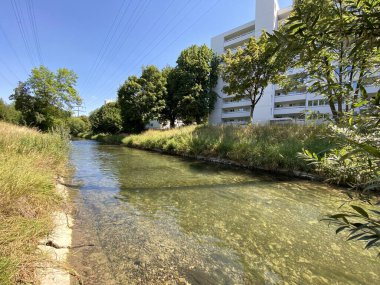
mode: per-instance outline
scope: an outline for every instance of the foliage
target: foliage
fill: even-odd
[[[329,126],[331,138],[335,140],[337,145],[322,156],[307,150],[303,154],[306,159],[313,164],[317,171],[330,181],[346,185],[351,185],[353,189],[361,191],[358,197],[348,193],[351,199],[369,202],[372,193],[380,190],[379,172],[380,168],[380,143],[379,114],[380,90],[372,97],[367,94],[366,86],[379,84],[376,74],[379,70],[380,57],[379,40],[380,33],[379,24],[380,0],[336,0],[332,1],[320,0],[297,0],[295,4],[294,11],[282,30],[274,35],[279,44],[295,58],[294,65],[306,68],[302,80],[309,85],[309,91],[323,94],[328,100],[335,122]],[[379,211],[372,210],[375,217],[371,217],[366,210],[358,206],[351,205],[351,209],[326,217],[327,220],[339,226],[336,232],[349,232],[349,240],[367,240],[366,248],[380,246],[379,240],[380,226],[378,219]]]
[[[36,127],[44,131],[51,129],[58,124],[62,124],[65,119],[70,117],[73,104],[79,104],[81,100],[75,88],[77,76],[74,72],[64,68],[58,69],[56,73],[49,70],[43,65],[38,68],[34,68],[30,76],[26,82],[20,82],[9,99],[15,100],[15,109],[21,112],[23,121],[26,125]]]
[[[166,91],[164,95],[164,99],[165,103],[164,107],[160,113],[160,117],[159,118],[160,122],[164,123],[169,121],[171,128],[175,127],[175,123],[178,118],[181,111],[180,105],[181,97],[178,91],[181,89],[180,83],[180,79],[178,69],[170,67],[167,67],[162,70],[163,75],[166,80]]]
[[[280,62],[281,57],[275,52],[274,45],[268,39],[268,35],[264,32],[257,41],[253,36],[246,45],[242,47],[239,47],[235,53],[230,50],[225,54],[222,57],[223,62],[225,63],[222,74],[223,80],[227,83],[223,88],[223,92],[229,94],[234,101],[245,99],[250,100],[250,120],[253,121],[253,114],[257,104],[264,94],[264,91],[270,82],[275,82],[277,79],[284,66],[284,62]]]
[[[250,127],[236,126],[190,126],[165,131],[149,130],[139,135],[134,135],[128,136],[123,139],[123,143],[130,146],[139,147],[150,149],[161,149],[179,154],[201,156],[214,158],[227,159],[250,167],[270,170],[275,171],[279,169],[283,169],[290,172],[294,170],[311,171],[312,167],[308,166],[304,160],[297,157],[297,153],[305,146],[318,153],[332,145],[328,139],[320,138],[325,132],[323,126],[273,125],[267,126],[254,126]]]
[[[89,120],[91,124],[91,128],[94,133],[108,133],[112,134],[119,133],[122,129],[122,121],[120,108],[117,103],[107,103],[98,109],[94,110],[89,116]],[[80,132],[85,132],[84,130]]]
[[[376,44],[376,32],[379,38],[378,21],[376,19],[377,26],[372,26],[371,31],[365,29],[369,28],[369,19],[375,19],[379,11],[378,0],[297,0],[294,5],[294,10],[284,26],[278,32],[274,32],[273,38],[277,43],[282,55],[293,59],[293,67],[302,67],[305,71],[302,78],[298,78],[303,84],[312,93],[322,94],[328,101],[333,116],[338,123],[345,113],[354,109],[356,104],[367,97],[365,86],[371,82],[373,77],[379,70],[380,57]],[[355,23],[361,23],[362,31],[357,28]]]
[[[123,129],[128,132],[139,132],[145,129],[145,125],[151,120],[158,119],[160,113],[164,107],[165,103],[164,99],[166,91],[165,85],[167,84],[164,76],[158,68],[154,66],[146,66],[148,67],[143,67],[142,74],[139,78],[135,76],[130,76],[118,90],[118,102],[120,106],[123,125]]]
[[[91,124],[88,117],[84,116],[79,116],[81,117],[71,117],[67,119],[67,124],[70,134],[76,136],[80,133],[84,133],[90,131],[91,127]]]
[[[324,219],[337,226],[336,232],[337,234],[343,231],[348,232],[347,240],[353,240],[362,241],[366,242],[365,250],[366,249],[376,248],[380,246],[380,211],[374,209],[366,210],[359,206],[355,205],[351,205],[351,210],[342,212],[338,214],[331,215]],[[377,256],[380,257],[380,251]]]
[[[309,151],[304,151],[308,161],[315,165],[317,171],[336,183],[352,184],[353,189],[360,190],[358,197],[348,193],[351,200],[359,199],[372,204],[371,199],[379,199],[380,183],[380,110],[378,105],[369,104],[364,112],[357,116],[349,116],[348,125],[344,127],[339,127],[335,125],[330,126],[331,130],[331,135],[337,142],[337,147],[322,157],[318,157],[318,155]],[[379,224],[380,213],[376,208],[370,211],[376,217],[370,217],[367,211],[358,206],[351,206],[351,211],[346,210],[340,213],[328,216],[326,219],[339,227],[336,232],[349,231],[349,240],[361,240],[367,242],[366,249],[380,246],[380,222]],[[378,201],[377,208],[380,203]]]
[[[0,120],[8,122],[15,124],[19,124],[21,120],[21,116],[20,112],[16,110],[14,104],[6,104],[0,97]]]
[[[178,103],[178,115],[180,119],[189,124],[193,122],[200,123],[205,122],[214,107],[217,95],[213,90],[217,83],[218,77],[219,58],[214,53],[214,52],[205,45],[199,46],[194,45],[182,51],[177,60],[177,65],[168,82],[170,90],[173,94],[174,101]]]
[[[351,116],[346,126],[342,127],[331,124],[329,127],[331,131],[330,136],[336,140],[336,147],[321,157],[314,153],[305,150],[306,158],[315,165],[317,170],[331,181],[335,183],[347,185],[348,184],[360,189],[376,188],[373,181],[380,181],[379,175],[380,171],[380,135],[379,116],[380,110],[378,106],[374,106],[369,109],[358,116]],[[377,188],[380,189],[380,182],[378,182]]]
[[[0,204],[0,284],[34,284],[35,280],[34,269],[37,261],[41,260],[42,256],[37,255],[37,247],[40,240],[47,235],[52,228],[51,213],[55,211],[62,206],[62,202],[55,189],[55,177],[59,174],[64,174],[69,150],[69,141],[58,134],[44,134],[27,128],[0,122]]]

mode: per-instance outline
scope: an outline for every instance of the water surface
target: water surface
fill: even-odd
[[[194,161],[116,146],[108,146],[89,141],[74,141],[71,160],[76,169],[74,180],[81,185],[77,193],[78,223],[82,229],[77,236],[84,235],[97,245],[86,252],[75,251],[86,265],[85,275],[89,274],[100,284],[220,284],[378,284],[380,277],[380,263],[374,251],[363,251],[364,244],[345,241],[344,235],[335,235],[333,227],[318,221],[325,214],[334,212],[346,197],[338,191],[326,185],[299,180],[292,180],[212,165],[204,162]]]

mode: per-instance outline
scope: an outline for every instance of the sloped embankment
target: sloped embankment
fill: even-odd
[[[55,224],[52,213],[66,209],[65,200],[56,189],[58,175],[65,173],[70,142],[58,134],[44,134],[31,129],[0,122],[0,245],[0,284],[33,283],[36,279],[36,266],[48,257],[37,249],[40,242],[54,230]]]

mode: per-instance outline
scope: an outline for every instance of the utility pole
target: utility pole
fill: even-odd
[[[77,113],[77,117],[81,116],[80,115],[80,113],[84,113],[86,109],[84,106],[80,105],[75,105],[77,106],[73,106],[72,111],[75,113]]]

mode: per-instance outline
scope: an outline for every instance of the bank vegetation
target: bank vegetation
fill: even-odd
[[[0,122],[0,215],[0,284],[17,284],[21,283],[30,284],[35,281],[35,265],[44,257],[38,254],[37,247],[38,241],[49,233],[52,229],[53,225],[51,217],[51,213],[63,206],[63,201],[55,190],[56,176],[65,172],[69,148],[68,140],[57,133],[45,133],[3,122]]]

